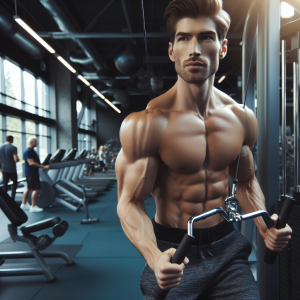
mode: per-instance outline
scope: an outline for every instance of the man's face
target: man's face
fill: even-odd
[[[174,44],[169,43],[169,55],[171,60],[175,62],[175,69],[177,73],[182,79],[188,83],[193,83],[195,84],[204,82],[218,70],[219,60],[225,57],[227,49],[227,40],[224,40],[221,45],[217,35],[216,26],[213,20],[207,17],[200,17],[195,19],[191,18],[184,18],[178,21],[175,36]]]
[[[31,141],[31,145],[34,147],[38,146],[37,145],[37,141],[38,140],[34,139]]]

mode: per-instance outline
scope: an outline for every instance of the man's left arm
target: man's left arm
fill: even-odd
[[[255,143],[257,136],[257,122],[255,116],[248,111],[247,116],[245,143],[242,148],[237,178],[238,180],[238,187],[236,196],[239,201],[239,204],[245,214],[259,210],[266,210],[265,203],[265,199],[256,177],[255,175],[253,155],[252,154],[251,149]],[[288,241],[291,237],[292,230],[288,224],[283,228],[279,230],[275,228],[278,218],[277,214],[273,214],[271,217],[275,224],[272,228],[268,229],[261,217],[254,218],[253,220],[258,228],[260,233],[264,239],[266,246],[273,251],[281,251],[287,245]],[[235,178],[237,162],[236,160],[230,167],[230,175],[233,180]]]

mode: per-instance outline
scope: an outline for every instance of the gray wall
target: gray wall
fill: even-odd
[[[77,148],[78,143],[77,136],[77,123],[76,102],[77,98],[76,83],[76,76],[72,73],[54,57],[51,57],[50,62],[50,90],[51,108],[54,113],[55,110],[57,124],[56,127],[56,145],[52,145],[52,152],[54,152],[56,148],[66,149]],[[54,136],[51,142],[54,144]]]
[[[114,109],[109,108],[106,110],[101,109],[98,105],[97,108],[97,141],[98,147],[101,145],[105,144],[108,139],[113,138],[119,138],[119,133],[120,127],[123,121],[129,113],[125,111],[126,112],[121,112],[120,114],[113,110]]]

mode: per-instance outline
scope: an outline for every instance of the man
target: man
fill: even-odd
[[[146,299],[153,299],[154,291],[157,284],[164,290],[171,290],[167,299],[259,299],[259,293],[247,260],[251,250],[251,244],[241,234],[234,230],[232,224],[224,222],[220,215],[215,215],[194,224],[195,241],[182,265],[172,264],[170,260],[186,231],[188,219],[215,207],[225,207],[225,200],[228,195],[228,175],[235,179],[237,160],[242,144],[241,160],[238,175],[239,184],[237,194],[240,205],[245,214],[265,208],[264,197],[255,176],[251,151],[257,137],[257,124],[254,114],[248,109],[244,109],[228,96],[213,86],[220,59],[225,57],[227,50],[227,42],[225,38],[230,24],[230,18],[222,8],[222,0],[173,0],[165,11],[165,19],[170,37],[168,55],[174,63],[178,78],[176,84],[164,94],[150,101],[146,110],[129,115],[123,122],[120,132],[122,147],[116,163],[119,202],[117,210],[124,232],[132,243],[144,257],[147,263],[141,278],[141,289]],[[267,229],[261,217],[254,220],[268,248],[280,252],[291,237],[291,230],[289,226],[279,231],[275,228]],[[152,223],[147,215],[144,205],[144,200],[151,192],[156,203],[156,214]],[[271,216],[276,224],[277,215]]]
[[[4,145],[0,147],[0,152],[1,168],[3,176],[3,181],[4,189],[7,193],[9,179],[13,181],[13,184],[11,188],[11,197],[14,201],[17,187],[17,178],[16,163],[20,161],[19,160],[17,153],[17,149],[16,147],[12,145],[13,141],[13,136],[6,136],[6,141]]]
[[[40,184],[38,168],[50,169],[49,165],[45,166],[41,165],[38,155],[34,149],[37,145],[37,141],[35,137],[30,137],[27,141],[28,147],[24,150],[23,156],[25,163],[25,174],[27,182],[27,189],[24,193],[23,197],[23,201],[20,207],[24,210],[28,210],[28,208],[30,212],[39,212],[44,210],[36,205],[36,201],[40,188]],[[32,190],[32,196],[31,207],[26,201],[26,200],[31,190]]]

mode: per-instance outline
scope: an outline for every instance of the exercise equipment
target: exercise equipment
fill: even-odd
[[[54,200],[55,201],[72,210],[78,212],[83,205],[86,214],[86,218],[81,220],[81,224],[87,224],[92,223],[99,222],[99,218],[90,218],[88,210],[88,201],[89,197],[94,198],[97,194],[97,192],[91,191],[86,191],[86,189],[83,185],[79,187],[79,186],[70,181],[63,178],[62,177],[64,169],[74,165],[74,161],[70,161],[58,162],[62,158],[65,151],[61,149],[58,149],[49,162],[50,164],[50,168],[49,172],[45,169],[39,169],[39,173],[41,180],[41,189],[39,192],[37,199],[37,205],[41,207],[47,207],[53,204]],[[75,157],[74,151],[70,151],[66,157]],[[75,161],[75,164],[80,164],[80,161]]]
[[[291,24],[287,24],[281,28],[281,82],[282,104],[281,144],[282,148],[282,178],[283,194],[278,204],[278,208],[280,212],[280,216],[283,215],[286,217],[280,217],[277,224],[277,228],[282,228],[286,225],[289,215],[291,215],[289,222],[293,230],[293,240],[290,240],[287,246],[279,255],[279,266],[280,274],[279,295],[281,300],[290,299],[296,299],[300,293],[300,289],[297,282],[299,281],[299,267],[300,267],[298,254],[299,246],[299,239],[298,235],[300,231],[299,221],[300,205],[299,165],[299,109],[300,77],[299,73],[300,53],[300,34],[299,27],[295,26],[290,27]],[[287,142],[286,119],[286,97],[287,63],[293,64],[293,115],[294,135],[293,142],[294,146],[291,155],[293,159],[293,168],[289,168],[289,172],[287,172]],[[293,173],[293,184],[288,184],[288,173]],[[272,260],[275,261],[277,252],[272,255]],[[287,51],[287,43],[290,45],[291,49]],[[287,52],[289,52],[289,59],[287,59]],[[290,43],[293,38],[295,43]]]
[[[55,277],[52,273],[44,258],[49,257],[59,257],[63,259],[68,267],[74,264],[73,260],[67,253],[59,251],[45,252],[40,252],[49,246],[59,237],[64,235],[68,228],[68,223],[65,221],[61,221],[60,217],[56,217],[44,220],[19,228],[23,224],[29,220],[27,216],[15,201],[13,201],[9,195],[0,189],[0,207],[5,215],[10,220],[11,224],[8,225],[8,230],[13,241],[28,244],[31,250],[32,251],[4,252],[0,252],[1,261],[0,265],[6,262],[4,260],[23,258],[35,258],[41,268],[4,269],[0,269],[0,276],[12,276],[35,275],[44,275],[47,282],[51,282],[55,280]],[[52,228],[53,238],[45,234],[38,236],[32,234],[34,233],[48,228]],[[22,236],[18,234],[18,228],[22,232]]]

